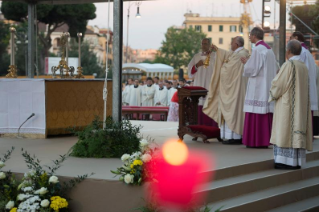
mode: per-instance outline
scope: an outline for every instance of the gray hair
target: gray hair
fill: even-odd
[[[250,35],[253,35],[257,37],[258,39],[263,40],[264,36],[264,31],[259,27],[255,27],[251,30]]]
[[[243,37],[239,36],[238,36],[234,39],[236,39],[236,43],[240,46],[238,47],[243,47],[244,45],[244,41]]]
[[[211,40],[209,38],[206,38],[202,39],[202,41],[207,40],[209,44],[211,44]]]
[[[294,55],[300,55],[301,51],[302,51],[302,47],[300,42],[296,40],[290,40],[287,45],[286,50],[288,50]]]

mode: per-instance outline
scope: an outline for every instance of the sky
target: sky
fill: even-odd
[[[132,2],[130,8],[129,31],[129,46],[135,49],[156,49],[160,48],[162,42],[166,31],[170,26],[182,26],[184,19],[184,14],[190,10],[194,13],[199,13],[201,17],[205,16],[224,17],[239,17],[243,10],[243,5],[239,3],[240,0],[170,0],[158,0],[154,1],[143,1],[140,6],[140,13],[143,17],[139,19],[135,18],[137,10],[136,2]],[[96,25],[101,28],[107,28],[108,24],[108,3],[96,3],[97,11],[96,10],[97,17],[96,19],[89,21],[89,25]],[[250,9],[254,23],[261,23],[261,13],[262,7],[261,0],[254,0],[250,5]],[[127,25],[127,16],[129,3],[125,1],[124,6],[123,32],[124,40],[124,45],[126,45]],[[272,0],[270,3],[266,3],[272,8],[272,17],[268,20],[273,27],[274,19],[274,4],[276,4],[276,17],[278,15],[279,5]],[[113,29],[113,3],[110,3],[110,28]],[[278,28],[278,16],[276,22]]]

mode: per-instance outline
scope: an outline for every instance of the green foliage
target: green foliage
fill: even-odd
[[[10,26],[2,22],[0,22],[0,65],[0,76],[6,75],[8,73],[7,71],[9,67],[10,63],[10,57],[7,52],[7,48],[9,44],[10,37],[10,33],[9,28]]]
[[[105,122],[106,127],[102,130],[103,121],[102,123],[97,116],[92,123],[86,127],[83,131],[79,131],[75,133],[78,136],[79,140],[71,149],[71,155],[77,157],[83,157],[106,158],[117,158],[121,157],[124,153],[130,154],[139,150],[139,143],[140,139],[139,137],[141,126],[133,126],[130,121],[126,120],[119,122],[114,122],[111,117],[108,117]]]
[[[97,76],[97,77],[101,77],[105,76],[105,70],[101,65],[95,53],[90,48],[90,47],[89,43],[85,42],[81,45],[81,65],[83,69],[83,74],[86,75],[91,75],[96,72]],[[78,44],[75,39],[72,39],[70,43],[70,47],[69,56],[72,57],[78,57]]]
[[[296,6],[292,8],[292,12],[307,25],[311,28],[312,28],[312,22],[318,15],[318,8],[314,5],[304,5],[302,6]],[[311,33],[311,31],[303,24],[297,19],[293,16],[289,19],[292,20],[292,24],[296,26],[296,31],[299,31],[303,33],[303,34],[307,33]]]
[[[169,27],[165,35],[165,39],[162,43],[162,47],[160,49],[158,54],[155,59],[154,63],[162,63],[173,66],[175,70],[183,66],[187,66],[187,65],[195,53],[196,54],[200,50],[201,44],[201,40],[207,36],[204,33],[196,31],[193,29],[177,29],[173,27]]]

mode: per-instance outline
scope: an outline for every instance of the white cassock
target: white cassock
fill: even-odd
[[[171,100],[174,94],[174,93],[178,90],[172,87],[168,89],[167,90],[168,94],[167,95],[167,105],[169,106],[171,102]]]
[[[130,99],[129,104],[131,106],[141,106],[142,100],[142,91],[143,87],[142,86],[138,86],[138,87],[133,86],[131,89],[130,95]]]
[[[125,104],[129,104],[130,98],[130,92],[133,85],[126,85],[124,91],[122,93],[122,103]]]
[[[142,106],[154,106],[154,98],[156,90],[154,85],[150,86],[145,85],[142,90]]]
[[[154,100],[155,107],[156,106],[166,106],[168,105],[167,98],[168,94],[167,89],[163,87],[163,89],[160,89],[159,87],[157,88],[156,89]],[[156,104],[159,102],[160,102],[160,104]]]
[[[300,60],[305,64],[308,69],[309,83],[309,93],[310,97],[311,109],[313,111],[317,111],[318,109],[318,101],[317,90],[316,79],[317,75],[316,70],[316,64],[311,54],[306,48],[302,47],[302,50],[300,56]]]
[[[192,73],[192,70],[195,65],[201,60],[204,62],[207,56],[206,55],[202,55],[202,53],[198,53],[194,55],[188,66],[188,77],[194,80],[193,86],[200,86],[206,88],[208,91],[211,82],[211,78],[213,73],[216,55],[216,53],[214,52],[212,52],[210,58],[210,63],[208,67],[205,67],[204,65],[198,68],[196,73]],[[199,103],[199,105],[203,105],[205,100],[204,98],[200,98]]]

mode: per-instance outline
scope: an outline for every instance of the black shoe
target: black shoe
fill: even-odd
[[[229,139],[231,140],[226,140],[222,142],[223,144],[228,145],[241,145],[242,143],[242,139]]]
[[[275,163],[274,167],[275,169],[290,170],[294,170],[301,169],[301,166],[291,166],[284,164],[279,163]]]

